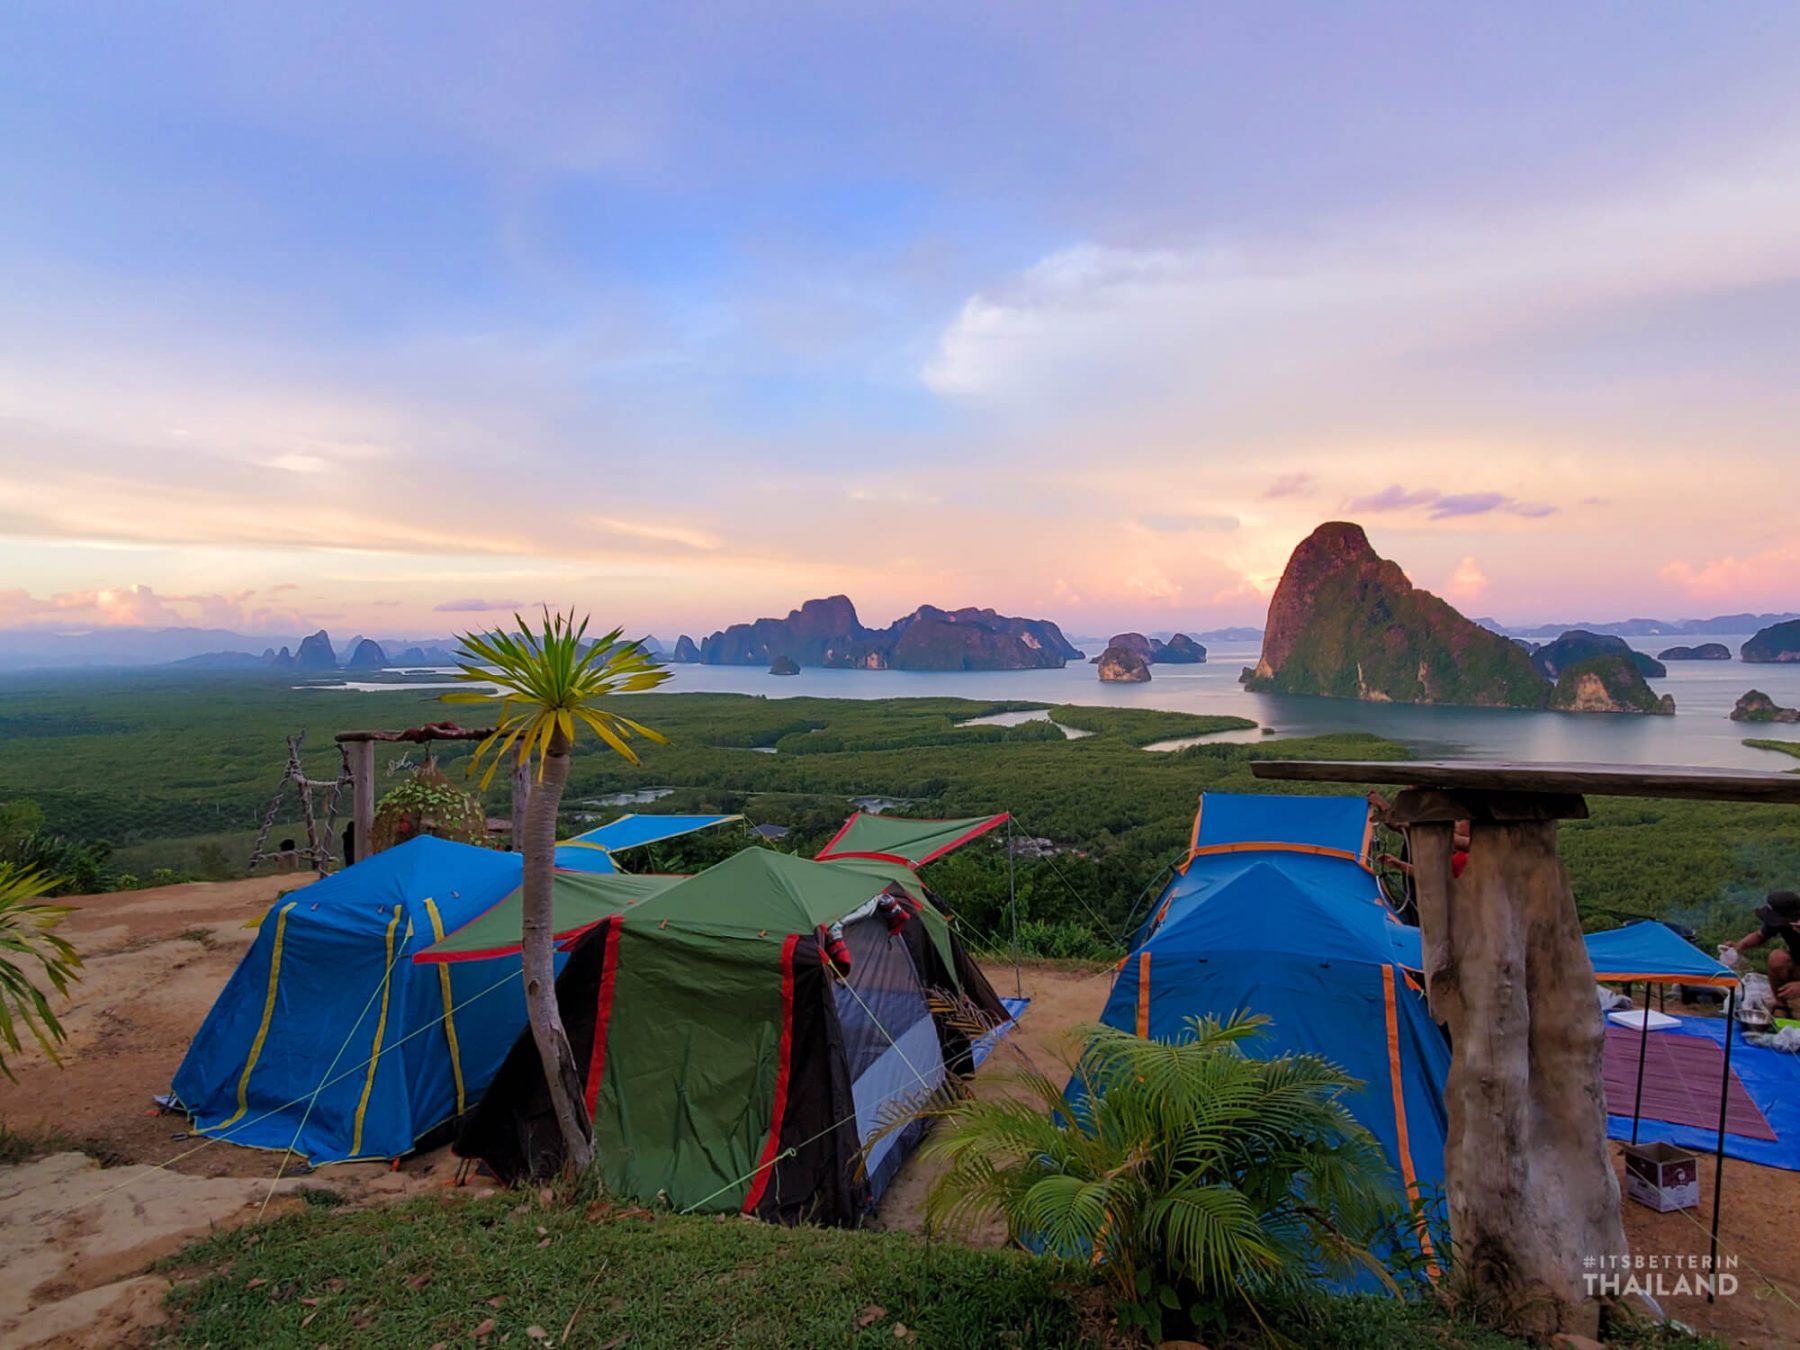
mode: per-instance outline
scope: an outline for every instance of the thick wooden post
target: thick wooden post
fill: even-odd
[[[1397,797],[1390,819],[1411,825],[1427,991],[1433,1015],[1448,1028],[1454,1050],[1447,1082],[1446,1196],[1458,1277],[1480,1293],[1501,1321],[1517,1332],[1546,1339],[1557,1331],[1596,1336],[1601,1306],[1583,1273],[1614,1268],[1627,1249],[1606,1126],[1603,1086],[1604,1029],[1595,1004],[1593,974],[1565,870],[1556,853],[1556,819],[1587,814],[1576,795],[1408,791]],[[1452,876],[1453,821],[1473,822],[1469,859],[1460,879]]]
[[[375,853],[373,843],[373,824],[376,806],[375,785],[375,743],[372,739],[349,742],[349,759],[352,778],[352,819],[354,846],[357,862]]]

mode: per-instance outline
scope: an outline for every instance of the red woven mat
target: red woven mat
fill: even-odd
[[[1717,1130],[1723,1055],[1720,1045],[1700,1037],[1650,1031],[1643,1078],[1642,1118]],[[1631,1116],[1636,1092],[1640,1043],[1643,1033],[1608,1024],[1605,1043],[1604,1084],[1609,1114]],[[1768,1142],[1778,1138],[1733,1071],[1728,1088],[1726,1129],[1730,1133]]]

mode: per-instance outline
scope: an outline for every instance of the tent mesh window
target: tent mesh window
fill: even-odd
[[[877,1200],[924,1129],[918,1120],[869,1142],[887,1126],[924,1102],[944,1080],[944,1065],[938,1032],[907,945],[876,919],[862,919],[846,926],[844,936],[852,958],[850,977],[835,984],[834,993],[857,1118],[857,1137],[868,1151],[866,1160],[871,1202]]]

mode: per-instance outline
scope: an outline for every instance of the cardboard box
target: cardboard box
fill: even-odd
[[[1698,1159],[1693,1152],[1665,1143],[1624,1145],[1626,1172],[1626,1193],[1633,1200],[1659,1212],[1664,1212],[1697,1207],[1699,1203]]]

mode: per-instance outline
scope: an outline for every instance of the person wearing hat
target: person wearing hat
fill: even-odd
[[[1777,1015],[1784,1016],[1800,1015],[1800,968],[1796,964],[1796,957],[1800,955],[1800,894],[1780,889],[1767,895],[1765,904],[1755,911],[1762,926],[1729,946],[1740,952],[1777,938],[1785,944],[1785,950],[1778,948],[1770,953],[1768,960],[1768,978],[1777,1003]]]

